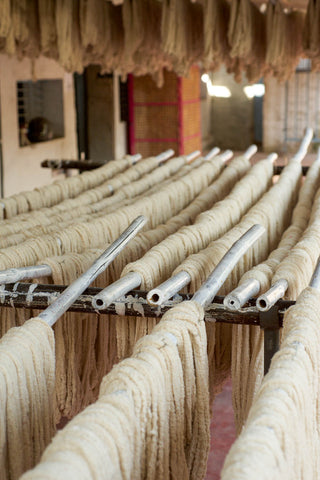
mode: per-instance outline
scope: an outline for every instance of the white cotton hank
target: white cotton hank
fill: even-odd
[[[285,299],[291,299],[295,300],[304,288],[308,285],[320,254],[320,191],[319,189],[314,200],[308,226],[301,237],[299,241],[290,251],[283,261],[278,266],[272,279],[272,284],[281,279],[287,280],[288,284],[288,288],[285,295]]]
[[[93,314],[88,317],[79,313],[67,313],[59,321],[55,327],[56,349],[57,364],[56,364],[57,380],[56,384],[57,402],[56,418],[59,422],[60,415],[71,418],[86,406],[97,398],[98,390],[101,379],[110,369],[115,361],[112,353],[116,346],[116,339],[111,330],[124,319],[110,319],[106,316],[100,317]],[[190,219],[202,210],[202,205],[211,204],[217,197],[218,192],[213,188],[205,189],[209,182],[217,177],[223,166],[222,160],[217,159],[210,161],[200,161],[200,165],[196,168],[197,178],[193,178],[189,166],[186,170],[187,174],[183,176],[171,186],[167,185],[165,189],[167,199],[171,188],[172,204],[178,191],[180,201],[172,205],[172,210],[167,212],[168,217],[176,209],[189,203],[200,192],[192,207],[186,207],[181,218],[171,217],[168,225],[143,233],[129,244],[122,254],[116,260],[110,268],[110,278],[117,280],[123,267],[117,271],[118,260],[124,262],[136,260],[148,249],[148,245],[153,245],[166,236],[166,229],[175,231],[181,220],[181,224],[190,223]],[[81,254],[71,253],[53,258],[46,258],[42,250],[38,263],[51,265],[54,283],[67,285],[80,275],[98,255],[87,250]],[[227,169],[229,173],[229,185],[235,182],[237,178],[243,174],[249,166],[245,162],[241,162],[238,169],[234,168]],[[15,321],[20,321],[16,316],[14,309],[9,309],[5,326],[13,325]],[[109,276],[107,271],[97,286],[104,287],[109,283]],[[88,247],[92,242],[90,228],[85,228]],[[146,332],[140,327],[138,338],[145,333],[150,332],[155,320],[149,323],[150,328]],[[16,250],[15,258],[22,257],[22,249],[20,245]],[[83,235],[78,248],[85,247]],[[108,245],[101,240],[101,246],[104,250]],[[165,167],[161,167],[159,173],[166,171]],[[182,165],[185,161],[179,157]],[[69,235],[68,242],[72,241]],[[41,249],[36,249],[39,254]],[[129,324],[133,324],[132,318]]]
[[[268,160],[263,160],[256,164],[239,180],[230,193],[225,191],[226,196],[209,210],[202,213],[197,217],[193,225],[184,227],[154,247],[143,257],[138,261],[132,264],[128,264],[122,272],[122,276],[132,271],[139,273],[142,278],[142,288],[149,289],[164,281],[171,275],[173,270],[187,257],[206,247],[209,243],[222,235],[235,225],[241,217],[265,192],[269,186],[272,178],[273,166]],[[237,159],[230,163],[236,163]]]
[[[224,169],[219,177],[208,188],[202,189],[198,197],[176,216],[171,218],[167,223],[166,233],[161,238],[161,227],[149,232],[152,234],[143,240],[144,246],[148,240],[149,248],[144,249],[139,256],[140,260],[130,264],[130,255],[125,263],[122,258],[122,264],[125,269],[121,272],[124,276],[128,265],[134,265],[134,268],[138,267],[143,280],[141,288],[145,289],[154,287],[169,275],[181,256],[187,255],[187,247],[180,248],[183,236],[179,235],[178,229],[193,223],[197,215],[208,208],[212,207],[217,202],[223,199],[234,186],[238,180],[244,178],[250,169],[251,165],[249,160],[245,157],[237,157]],[[131,317],[118,319],[116,324],[118,355],[120,359],[131,355],[133,346],[140,337],[150,332],[156,323],[154,318]],[[201,178],[199,169],[207,168],[206,178],[218,160],[212,160],[208,165],[207,161],[196,169],[198,175],[191,175],[187,183],[187,178],[181,179],[189,193],[195,190]],[[174,201],[177,205],[178,182],[176,182]],[[192,243],[193,247],[197,238],[194,234]],[[151,244],[150,240],[157,235],[157,242],[153,239]],[[128,248],[137,243],[135,239]],[[174,250],[170,248],[175,240]],[[179,196],[179,200],[183,199],[182,192]],[[120,266],[116,259],[114,265]],[[266,176],[264,176],[264,183],[267,183]],[[271,180],[272,167],[269,172]],[[202,231],[200,227],[195,230]],[[173,211],[173,204],[170,211]],[[140,233],[140,237],[145,235]],[[214,162],[212,166],[209,165]]]
[[[165,186],[158,191],[137,200],[109,214],[101,215],[91,220],[86,217],[86,221],[77,219],[77,222],[62,230],[29,239],[19,244],[19,250],[15,247],[7,247],[0,251],[0,269],[30,265],[37,263],[41,258],[71,252],[80,253],[89,247],[94,248],[99,247],[104,243],[108,243],[115,240],[129,224],[139,215],[145,215],[149,220],[148,224],[149,228],[154,228],[160,223],[164,223],[188,204],[194,196],[194,190],[199,188],[198,192],[208,184],[203,175],[199,181],[194,182],[190,177],[187,182],[183,177],[175,182]],[[216,162],[212,161],[208,165],[211,170],[210,178],[216,178],[224,165],[221,159]],[[178,190],[185,193],[177,194]]]
[[[264,374],[263,359],[264,355],[263,350],[263,331],[258,327],[246,325],[233,325],[232,330],[232,392],[236,431],[240,433],[249,411],[254,397],[261,384]],[[299,192],[298,202],[294,209],[290,225],[283,234],[277,248],[273,250],[266,261],[247,271],[241,278],[239,286],[249,279],[257,279],[260,284],[260,293],[263,293],[270,288],[273,274],[279,264],[288,255],[299,240],[308,224],[315,195],[320,183],[320,161],[315,161],[309,169],[304,182]]]
[[[299,192],[298,201],[293,211],[290,225],[284,232],[276,249],[272,251],[267,260],[245,273],[238,284],[240,285],[252,278],[257,279],[260,283],[260,294],[269,289],[271,285],[271,280],[276,268],[299,240],[308,224],[315,195],[320,185],[320,162],[316,161],[310,167],[304,182]]]
[[[158,480],[183,479],[198,480],[204,477],[209,447],[209,429],[210,421],[208,387],[208,369],[206,349],[206,339],[203,308],[193,302],[185,302],[167,312],[151,334],[142,338],[135,346],[132,357],[122,361],[105,377],[101,385],[99,399],[75,417],[59,432],[45,451],[39,464],[31,471],[22,476],[21,480],[120,480]]]
[[[319,326],[320,292],[308,286],[300,295],[295,305],[288,310],[284,319],[284,329],[280,351],[273,357],[270,369],[263,381],[254,401],[242,433],[233,445],[226,459],[222,472],[221,480],[298,480],[315,479],[319,477],[320,465],[320,425],[319,421],[320,375],[320,331]]]
[[[255,224],[262,224],[266,229],[266,233],[242,256],[224,283],[219,292],[223,295],[235,288],[244,272],[251,268],[257,263],[263,261],[278,242],[283,232],[290,220],[290,213],[294,206],[299,188],[301,177],[301,166],[295,162],[289,164],[283,171],[278,180],[246,213],[238,224],[218,239],[212,242],[204,249],[186,258],[173,273],[173,275],[185,270],[190,276],[191,281],[188,287],[190,292],[196,291],[211,273],[236,240]],[[232,326],[225,324],[214,324],[207,322],[207,334],[209,341],[210,391],[213,395],[230,372],[231,360]]]
[[[132,157],[126,157],[128,158],[111,161],[99,168],[92,171],[84,172],[83,174],[74,176],[58,181],[46,186],[40,187],[28,192],[24,192],[8,197],[1,199],[1,201],[4,205],[4,209],[0,211],[7,220],[19,214],[27,212],[30,210],[37,210],[43,207],[50,207],[68,198],[72,198],[78,195],[88,189],[96,186],[111,178],[118,173],[123,171],[133,163]]]
[[[38,226],[44,227],[53,223],[65,221],[71,219],[78,218],[83,214],[96,212],[108,206],[133,195],[128,194],[127,189],[133,189],[138,184],[141,177],[148,178],[147,174],[158,167],[160,161],[155,157],[150,157],[127,169],[123,172],[117,173],[114,168],[110,170],[116,173],[112,178],[107,177],[105,181],[91,187],[86,176],[81,184],[80,180],[74,185],[69,186],[61,181],[59,185],[63,188],[63,197],[59,202],[49,208],[43,207],[2,222],[0,231],[0,235],[5,237],[12,234],[20,232],[25,234],[27,230],[33,227]],[[168,176],[186,162],[181,156],[177,159],[172,159],[161,172],[155,175],[157,181],[161,181],[162,177],[166,178],[164,172],[166,172]],[[55,191],[52,189],[52,185],[42,188],[48,198],[47,202],[50,206],[53,201]],[[28,201],[36,192],[23,192],[20,196],[28,196]],[[108,171],[102,171],[96,176],[99,178],[104,178]],[[87,189],[81,192],[80,188],[83,184],[87,185]],[[120,162],[120,166],[126,164],[127,160]],[[79,175],[71,178],[76,179],[81,175]],[[148,182],[146,187],[150,187]],[[124,187],[130,183],[130,186]]]
[[[54,414],[54,394],[55,372],[54,338],[52,329],[40,319],[33,318],[20,327],[12,328],[3,336],[0,343],[0,480],[18,480],[23,473],[34,466],[40,459],[41,455],[55,433]]]
[[[184,270],[188,272],[191,278],[191,291],[195,291],[204,281],[234,242],[250,228],[255,224],[261,224],[266,228],[266,232],[246,253],[237,264],[220,291],[220,295],[236,287],[240,277],[246,270],[265,258],[270,251],[277,245],[283,232],[290,222],[290,213],[295,205],[301,181],[301,166],[296,162],[290,162],[282,172],[277,183],[272,186],[243,216],[240,222],[223,236],[209,244],[207,248],[202,250],[196,255],[191,255],[175,270],[173,275]]]

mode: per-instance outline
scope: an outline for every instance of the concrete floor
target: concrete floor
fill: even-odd
[[[220,473],[226,456],[230,448],[236,437],[232,404],[232,400],[231,396],[232,388],[231,379],[225,384],[222,392],[215,399],[213,407],[213,412],[210,431],[211,431],[211,444],[205,480],[220,480]]]

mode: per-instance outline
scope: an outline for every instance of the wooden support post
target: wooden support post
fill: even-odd
[[[279,336],[280,330],[279,307],[277,306],[272,306],[268,311],[264,311],[260,312],[260,326],[264,331],[264,374],[268,373],[273,355],[279,350]]]

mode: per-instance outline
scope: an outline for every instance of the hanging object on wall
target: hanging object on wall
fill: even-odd
[[[161,89],[157,88],[150,76],[136,77],[130,75],[128,84],[129,94],[129,147],[130,153],[138,151],[144,156],[155,155],[167,148],[171,148],[178,154],[187,154],[195,150],[201,150],[200,96],[200,73],[198,67],[193,67],[190,72],[189,78],[178,77],[172,72],[165,72],[164,79],[164,84]]]

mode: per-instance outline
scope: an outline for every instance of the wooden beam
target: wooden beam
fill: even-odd
[[[184,294],[176,295],[174,299],[165,303],[162,307],[153,307],[148,304],[146,300],[147,292],[138,290],[131,291],[122,299],[109,306],[108,309],[97,311],[93,308],[91,302],[93,297],[99,293],[102,289],[90,287],[72,304],[68,311],[73,312],[83,312],[103,315],[104,314],[131,316],[137,317],[141,316],[150,317],[161,318],[164,313],[178,303],[185,300],[190,300],[192,295]],[[14,284],[0,285],[0,305],[4,307],[21,308],[44,310],[62,293],[66,286],[56,285],[49,285],[30,283],[18,283]],[[217,296],[214,301],[205,311],[205,321],[234,324],[260,325],[259,311],[255,308],[255,299],[250,300],[247,307],[241,309],[241,311],[233,312],[227,310],[223,304],[223,297]],[[279,308],[279,326],[281,327],[285,310],[295,303],[291,301],[284,301],[280,300],[277,304]]]

